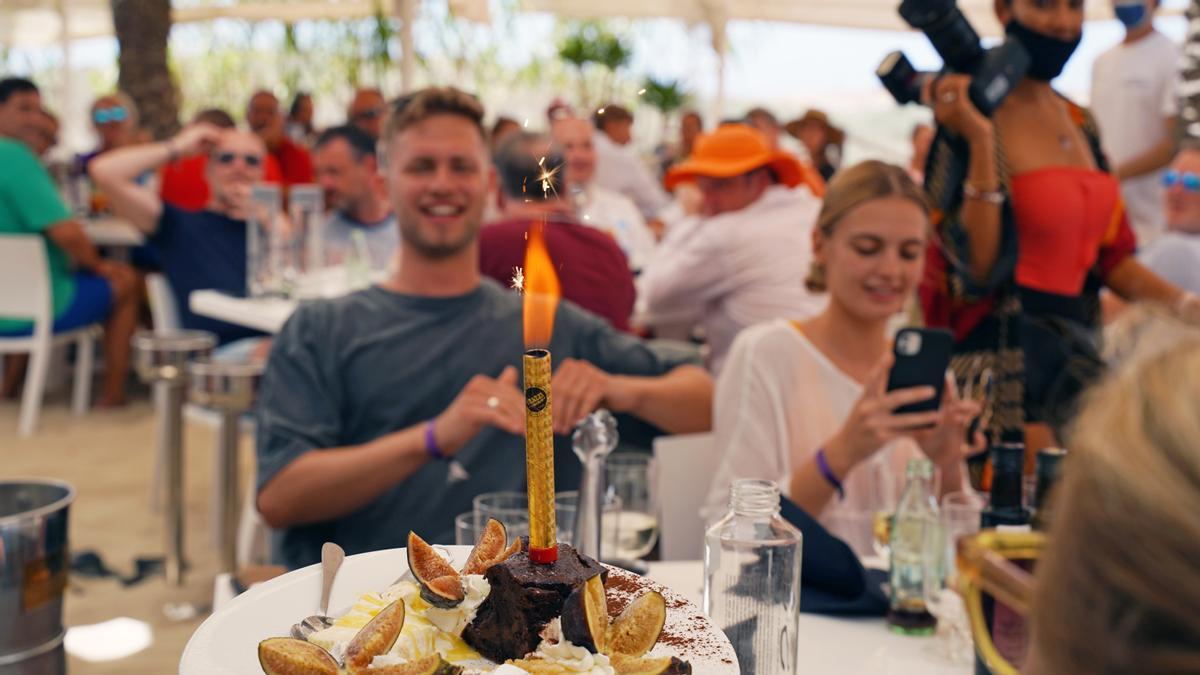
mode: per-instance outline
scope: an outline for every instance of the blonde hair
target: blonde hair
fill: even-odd
[[[1050,533],[1050,544],[1038,566],[1031,672],[1059,675],[1138,673],[1200,673],[1200,431],[1200,337],[1193,331],[1159,340],[1144,333],[1136,338],[1147,356],[1133,356],[1090,395],[1068,438],[1072,453],[1067,462]]]
[[[486,138],[487,134],[483,126],[484,110],[478,98],[454,87],[430,87],[399,97],[390,104],[390,112],[384,124],[383,139],[388,142],[397,134],[433,116],[446,114],[458,116],[471,122],[479,131],[481,138]]]
[[[915,183],[904,168],[877,160],[868,160],[838,172],[828,184],[816,228],[826,237],[831,235],[835,226],[847,213],[869,201],[890,197],[898,197],[909,200],[920,207],[927,217],[930,212],[928,200],[922,188]],[[805,281],[806,288],[814,293],[827,290],[825,268],[814,260]]]

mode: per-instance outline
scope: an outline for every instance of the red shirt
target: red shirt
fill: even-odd
[[[277,150],[271,153],[282,171],[282,182],[285,186],[314,183],[315,176],[311,157],[308,151],[285,137]]]
[[[636,295],[633,278],[624,254],[611,236],[599,230],[552,216],[546,223],[545,240],[551,258],[554,262],[563,297],[604,318],[617,329],[628,332]],[[485,226],[480,233],[480,270],[506,287],[511,286],[514,268],[524,266],[527,232],[532,222],[527,219],[505,221]]]
[[[160,195],[164,203],[172,205],[184,210],[195,211],[203,210],[207,206],[211,196],[206,177],[207,155],[200,155],[186,158],[162,167],[160,179]],[[263,181],[269,183],[282,183],[282,174],[280,168],[273,156],[268,155],[265,159]]]

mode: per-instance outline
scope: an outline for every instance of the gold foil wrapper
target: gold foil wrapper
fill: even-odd
[[[546,555],[557,555],[554,469],[554,456],[551,393],[551,359],[549,351],[536,349],[526,352],[523,359],[524,383],[526,406],[526,458],[530,530],[529,546],[531,559],[537,559],[536,549]]]

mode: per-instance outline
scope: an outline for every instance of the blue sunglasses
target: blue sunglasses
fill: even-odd
[[[1163,174],[1162,184],[1164,188],[1170,189],[1177,185],[1181,185],[1186,192],[1195,193],[1200,193],[1200,175],[1190,172],[1180,172],[1173,170],[1168,170]]]
[[[109,108],[99,108],[92,112],[93,121],[97,124],[104,124],[110,122],[122,122],[126,120],[128,116],[126,109],[120,106],[116,106]]]

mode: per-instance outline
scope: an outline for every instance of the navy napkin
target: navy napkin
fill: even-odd
[[[788,498],[781,496],[781,515],[803,533],[803,544],[801,580],[802,584],[800,611],[807,613],[849,616],[884,616],[888,608],[888,599],[881,586],[888,579],[885,571],[865,569],[848,544],[831,534],[814,518]]]

